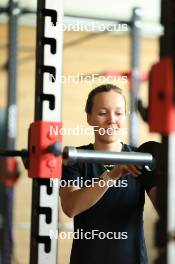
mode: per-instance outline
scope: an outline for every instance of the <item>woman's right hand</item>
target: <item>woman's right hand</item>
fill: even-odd
[[[108,176],[113,180],[117,180],[121,177],[128,174],[132,174],[134,177],[138,177],[141,173],[140,168],[141,170],[141,167],[133,165],[116,165],[109,173],[108,171]]]

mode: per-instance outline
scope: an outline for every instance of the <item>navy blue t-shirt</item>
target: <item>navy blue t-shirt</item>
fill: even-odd
[[[149,174],[139,179],[131,175],[127,175],[120,178],[113,187],[109,187],[107,191],[97,203],[90,208],[74,217],[74,236],[70,260],[70,264],[148,264],[147,254],[144,237],[143,224],[143,211],[145,199],[145,190],[148,192],[155,184],[155,177]],[[98,178],[105,170],[101,164],[89,163],[77,163],[71,166],[63,166],[62,179],[66,181],[77,180],[77,182],[81,183],[81,188],[86,179],[92,181],[93,178]],[[123,143],[122,151],[131,151],[134,149],[130,146]],[[81,149],[93,149],[93,145],[91,144],[78,147]]]

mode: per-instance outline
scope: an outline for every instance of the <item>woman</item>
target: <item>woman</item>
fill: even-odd
[[[98,164],[78,163],[72,166],[63,166],[63,179],[67,181],[72,180],[83,179],[83,186],[72,186],[61,188],[60,193],[62,207],[64,212],[70,217],[74,217],[74,232],[80,236],[74,239],[73,242],[70,260],[70,264],[132,264],[148,264],[147,255],[144,238],[143,227],[143,212],[145,193],[145,189],[154,205],[156,186],[152,175],[144,182],[144,178],[138,179],[141,173],[140,168],[133,165],[112,165],[110,166]],[[79,148],[86,149],[121,152],[122,151],[130,151],[134,149],[130,146],[122,143],[120,139],[120,132],[125,128],[126,114],[126,103],[121,89],[111,84],[99,86],[90,92],[86,104],[87,121],[89,125],[94,127],[95,143],[91,144],[79,147]],[[87,186],[85,183],[90,180],[91,184]],[[103,128],[104,134],[100,132]],[[94,178],[99,180],[94,182]]]

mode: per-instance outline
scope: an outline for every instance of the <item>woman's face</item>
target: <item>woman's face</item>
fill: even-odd
[[[111,91],[107,92],[102,92],[96,95],[93,99],[93,105],[92,110],[90,114],[87,114],[87,118],[88,124],[94,127],[95,138],[100,140],[104,142],[111,143],[119,139],[124,131],[126,118],[125,100],[124,100],[123,96],[114,91]]]

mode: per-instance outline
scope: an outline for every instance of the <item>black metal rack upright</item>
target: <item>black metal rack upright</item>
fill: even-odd
[[[175,154],[175,130],[173,129],[175,121],[175,113],[173,118],[171,114],[175,111],[175,29],[175,15],[174,17],[175,9],[175,5],[174,0],[161,0],[161,23],[164,27],[164,33],[160,39],[160,60],[164,58],[168,58],[172,61],[173,89],[173,94],[172,98],[166,97],[168,95],[167,91],[172,88],[169,87],[169,83],[166,84],[161,94],[158,94],[159,100],[166,103],[167,100],[169,100],[170,108],[168,114],[165,109],[165,114],[169,118],[169,122],[168,127],[166,133],[162,133],[162,141],[163,149],[162,154],[160,158],[164,174],[158,182],[158,206],[160,213],[160,219],[157,224],[156,241],[157,246],[159,250],[159,255],[156,261],[156,264],[174,264],[175,260],[175,208],[174,204],[175,198],[175,164],[174,160]],[[157,76],[157,78],[162,78],[163,81],[167,76],[166,75],[162,76]],[[160,121],[162,117],[158,114]],[[162,126],[166,126],[163,123]]]
[[[35,98],[35,123],[40,122],[57,122],[61,121],[61,104],[62,100],[61,91],[62,58],[63,46],[63,12],[62,1],[39,0],[37,8],[37,29],[36,52],[36,75]],[[30,264],[46,264],[50,263],[55,264],[57,263],[57,240],[50,237],[50,231],[54,232],[58,232],[58,186],[50,186],[50,179],[38,179],[38,175],[34,175],[32,191],[32,206],[31,229],[30,258]]]

